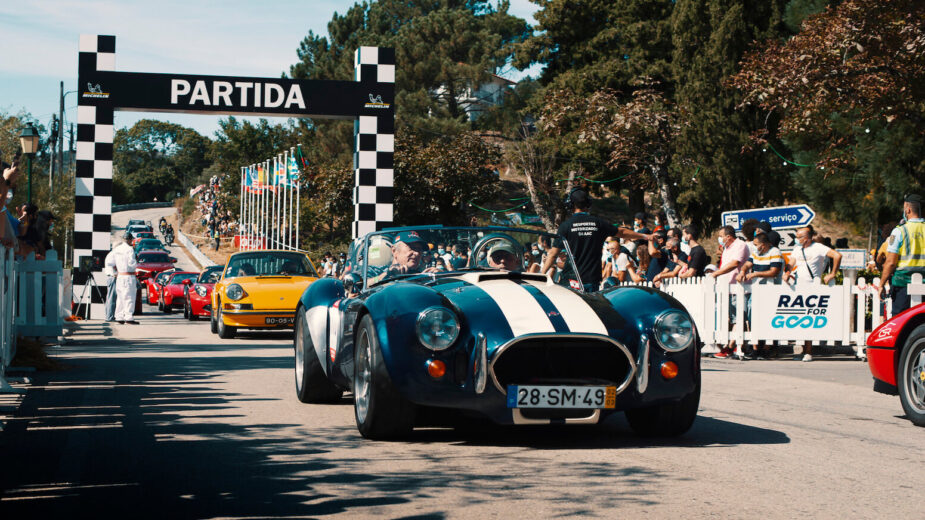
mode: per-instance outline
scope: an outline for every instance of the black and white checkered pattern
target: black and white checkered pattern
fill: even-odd
[[[354,199],[355,207],[355,217],[352,230],[354,238],[389,226],[393,223],[394,161],[394,106],[382,110],[382,115],[370,116],[359,116],[355,123],[355,152],[354,157],[355,179]],[[372,84],[395,84],[395,54],[392,48],[360,47],[355,53],[355,80]]]
[[[109,97],[94,97],[84,95],[95,90],[108,94],[107,86],[94,81],[96,71],[115,71],[115,36],[81,35],[79,42],[79,64],[78,95],[74,240],[74,277],[73,286],[75,298],[84,297],[79,303],[78,314],[84,314],[83,305],[90,304],[90,319],[103,319],[105,314],[104,303],[106,292],[106,278],[96,267],[92,275],[100,291],[85,290],[89,276],[78,272],[82,257],[94,256],[99,266],[110,249],[113,164],[113,107]]]

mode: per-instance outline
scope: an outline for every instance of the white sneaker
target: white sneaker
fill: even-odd
[[[814,360],[810,354],[805,354],[802,359],[803,362],[810,362]]]

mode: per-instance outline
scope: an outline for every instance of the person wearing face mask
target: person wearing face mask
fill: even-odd
[[[797,284],[809,284],[821,278],[824,284],[828,284],[833,281],[839,268],[842,255],[837,251],[813,240],[815,233],[812,225],[797,229],[796,238],[799,246],[791,252],[788,265],[789,269],[784,278],[788,282],[795,278]],[[802,356],[798,355],[793,359],[808,362],[813,361],[812,354],[812,342],[804,342]],[[832,270],[828,275],[824,275],[824,267],[826,263],[826,258],[832,258]]]
[[[892,314],[895,315],[910,307],[911,300],[907,290],[913,273],[920,273],[925,275],[925,221],[922,214],[922,197],[916,194],[910,194],[905,197],[903,208],[903,218],[905,222],[892,231],[887,242],[886,256],[881,277],[883,281],[879,291],[884,294],[885,280],[890,280],[891,287]]]
[[[780,281],[783,268],[783,262],[780,250],[772,245],[770,238],[766,233],[760,232],[755,234],[753,242],[754,246],[753,252],[738,276],[739,283],[756,283],[763,284],[776,283]],[[752,352],[748,354],[743,353],[744,359],[757,360],[767,358],[770,347],[760,340],[754,344]],[[752,295],[748,292],[745,296],[746,300],[746,320],[750,325],[751,319]]]
[[[709,275],[715,279],[717,284],[736,284],[738,274],[749,257],[749,249],[745,242],[736,238],[735,229],[728,225],[720,228],[718,242],[722,249],[721,259],[719,268]],[[732,357],[735,353],[736,346],[735,341],[731,342],[718,353],[714,354],[715,358],[723,359]],[[735,324],[737,303],[735,295],[730,295],[729,302],[730,327]]]
[[[444,262],[444,266],[449,266],[453,258],[452,252],[446,248],[445,244],[438,243],[437,248],[437,253],[441,259],[442,258]]]
[[[681,278],[699,277],[704,276],[706,267],[709,262],[709,258],[704,249],[699,243],[699,230],[694,224],[683,227],[682,234],[682,248],[686,240],[689,249],[688,256],[688,269],[682,272],[679,276]]]
[[[8,206],[13,196],[12,190],[7,188],[0,192],[0,213],[4,214],[0,218],[0,244],[8,248],[18,249],[18,242],[16,237],[19,233],[19,220],[14,217],[9,211]]]

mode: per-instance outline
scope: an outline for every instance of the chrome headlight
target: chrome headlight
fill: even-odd
[[[207,295],[207,289],[202,286],[199,285],[195,286],[195,292],[201,297],[206,297]]]
[[[456,339],[459,333],[459,322],[454,312],[442,307],[430,307],[419,314],[416,325],[417,336],[422,344],[427,348],[438,351],[448,348]]]
[[[690,318],[687,314],[676,310],[669,310],[661,314],[656,318],[654,326],[654,335],[656,340],[661,347],[670,352],[678,352],[688,347],[693,343],[694,337],[694,328]]]
[[[225,292],[227,297],[232,300],[238,300],[244,297],[245,293],[242,287],[238,284],[232,284],[227,287]]]

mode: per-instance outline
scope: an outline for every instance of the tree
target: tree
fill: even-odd
[[[168,200],[176,193],[185,191],[209,165],[208,156],[212,142],[191,129],[172,123],[145,119],[137,122],[131,128],[118,130],[114,137],[114,182],[124,187],[128,200],[113,200],[117,203],[149,201],[153,198]]]
[[[397,225],[411,225],[441,223],[447,225],[468,225],[467,208],[470,201],[490,199],[499,193],[500,183],[494,167],[501,159],[500,150],[476,136],[469,133],[427,140],[410,131],[400,135],[396,140],[395,191],[395,212]]]
[[[668,102],[651,79],[645,77],[635,82],[635,89],[630,100],[622,103],[617,92],[607,89],[596,92],[589,98],[580,98],[568,89],[556,90],[541,122],[544,130],[556,132],[560,125],[560,121],[580,113],[579,141],[603,143],[610,151],[608,165],[615,169],[622,166],[634,171],[649,171],[661,198],[668,222],[671,227],[680,225],[669,181],[669,168],[672,163],[675,141],[683,125],[682,119],[673,105]]]
[[[780,139],[789,144],[800,161],[812,167],[798,174],[798,186],[819,206],[838,209],[862,222],[881,215],[888,218],[905,192],[921,188],[925,170],[921,149],[925,148],[925,27],[925,3],[913,0],[848,0],[804,20],[800,33],[786,41],[772,40],[757,46],[743,58],[742,69],[730,82],[744,93],[738,106],[772,115],[752,136],[759,145]],[[824,182],[825,190],[816,188]]]
[[[675,156],[683,159],[672,162],[672,185],[678,184],[677,202],[682,212],[704,226],[715,226],[722,210],[729,209],[759,207],[787,198],[790,181],[789,174],[779,161],[751,147],[751,133],[765,125],[764,114],[754,110],[735,110],[744,96],[723,82],[738,70],[738,63],[752,41],[781,37],[787,33],[781,19],[784,0],[678,0],[672,15],[673,43],[672,67],[676,85],[674,101],[686,115],[687,125],[681,128],[674,152]]]

